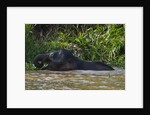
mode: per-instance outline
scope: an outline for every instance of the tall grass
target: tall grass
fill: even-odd
[[[35,69],[32,63],[33,59],[37,54],[44,53],[55,50],[63,49],[63,48],[71,50],[75,55],[84,60],[93,61],[104,61],[113,66],[124,67],[125,67],[125,25],[123,24],[62,24],[44,25],[38,24],[40,25],[32,24],[26,24],[25,27],[26,32],[25,35],[25,47],[26,53],[25,55],[26,69]]]

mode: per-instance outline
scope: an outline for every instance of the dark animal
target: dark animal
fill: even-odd
[[[44,54],[40,54],[36,56],[33,62],[35,66],[35,67],[40,68],[43,70],[53,70],[57,71],[74,70],[114,70],[113,68],[106,64],[102,62],[96,62],[84,61],[74,56],[69,50],[63,49],[62,50],[58,50],[58,51],[51,52]],[[44,64],[49,64],[46,66],[44,66]]]

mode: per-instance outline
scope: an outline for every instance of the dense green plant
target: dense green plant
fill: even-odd
[[[26,24],[25,27],[25,36],[26,34],[25,43],[26,69],[35,69],[35,68],[32,63],[33,58],[38,54],[60,49],[64,48],[67,49],[71,50],[74,54],[82,59],[92,61],[104,61],[111,65],[121,67],[125,67],[125,25],[123,24],[61,24],[52,24],[54,25],[48,24],[37,24],[39,25],[33,24]]]

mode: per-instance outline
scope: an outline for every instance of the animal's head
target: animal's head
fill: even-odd
[[[45,65],[44,64],[46,61],[48,57],[46,54],[40,54],[38,55],[34,58],[33,63],[35,66],[35,67],[40,68],[41,68]]]

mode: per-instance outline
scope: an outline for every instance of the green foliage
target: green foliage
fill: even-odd
[[[25,69],[28,70],[35,70],[37,68],[31,63],[25,63]]]
[[[26,24],[25,27],[25,38],[25,50],[26,54],[25,54],[26,69],[35,69],[32,63],[32,61],[37,54],[49,52],[55,50],[63,49],[63,48],[71,50],[75,55],[75,56],[79,57],[84,60],[93,61],[104,61],[111,65],[121,67],[125,67],[125,25],[121,24],[61,24],[52,24],[54,25],[48,24],[39,25],[33,24]]]

